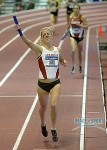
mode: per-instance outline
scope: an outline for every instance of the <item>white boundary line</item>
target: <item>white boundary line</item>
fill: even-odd
[[[24,98],[29,97],[27,98],[35,97],[35,95],[4,95],[0,96],[0,98],[22,98],[20,97]],[[82,97],[82,95],[76,95],[73,94],[69,95],[60,95],[60,97]]]
[[[15,143],[12,150],[17,150],[19,145],[24,133],[26,128],[28,124],[32,114],[34,110],[38,100],[38,96],[37,94],[32,105],[26,119],[21,130]]]
[[[0,98],[31,98],[36,96],[34,95],[4,95],[0,96]]]
[[[93,16],[95,17],[94,14],[90,15],[89,16],[87,15],[88,20],[90,22],[90,25],[92,23],[93,24],[94,23],[95,24],[95,21],[100,24],[100,22],[99,22],[101,19],[106,20],[106,15],[105,16],[99,17],[100,14],[98,14],[98,17],[99,17],[99,21],[98,18],[96,19],[95,18],[93,19]],[[25,23],[32,22],[38,20],[46,18],[49,19],[49,16],[46,15],[46,16],[43,17],[39,17],[39,18],[32,18],[32,19],[29,19],[24,21],[20,21],[20,23],[21,25]],[[10,25],[3,28],[2,30],[0,31],[0,34],[6,31],[6,30],[11,29],[13,27],[13,24]],[[66,17],[64,13],[59,14],[59,17],[63,16],[63,18],[65,18],[66,19]],[[19,20],[20,18],[24,18],[24,17],[18,17]],[[97,18],[97,15],[96,15]],[[11,20],[12,21],[12,19]],[[103,13],[102,13],[103,14]],[[93,15],[93,16],[92,16]],[[90,17],[90,18],[89,17]],[[8,21],[7,21],[8,22]],[[94,21],[94,22],[93,22]]]
[[[34,18],[22,21],[20,21],[20,23],[21,25],[27,23],[28,23],[31,22],[29,23],[39,20],[44,19],[48,19],[50,17],[46,16],[43,16],[45,17]],[[14,23],[12,24],[8,26],[7,26],[0,31],[0,34],[13,27],[14,25]],[[18,19],[19,19],[19,18],[18,17]]]
[[[32,12],[36,13],[41,10],[37,9],[39,10],[35,9],[31,9],[33,10],[25,10],[18,12],[11,13],[2,15],[1,14],[0,18],[7,18],[9,15],[9,17],[14,15],[12,14],[16,15],[19,15],[20,13],[21,16],[27,13],[26,12],[29,14],[31,12]],[[41,9],[43,13],[43,11],[44,9]],[[45,10],[46,10],[47,9],[45,9]]]
[[[4,83],[10,76],[20,64],[23,60],[29,53],[31,50],[29,47],[27,50],[20,58],[17,62],[12,68],[5,76],[1,81],[0,84],[0,88]],[[40,39],[40,35],[35,41],[34,43],[35,43]]]
[[[18,17],[18,19],[29,18],[29,17],[33,17],[34,16],[34,17],[41,17],[39,15],[45,15],[46,16],[46,13],[49,16],[50,12],[46,10],[44,12],[42,11],[41,12],[36,12],[34,11],[31,15],[28,11],[26,13],[24,12],[24,14],[23,14],[20,12],[20,14],[19,13],[16,14],[16,13],[12,13],[11,15],[8,16],[12,18],[13,15],[18,15],[17,17]],[[0,20],[0,26],[1,24],[6,23],[12,21],[12,19],[5,19],[5,20],[3,20],[2,21]],[[61,9],[60,12],[64,13],[63,12],[66,12],[64,10]],[[30,10],[30,12],[33,12]],[[4,18],[5,18],[5,15]],[[66,13],[65,14],[66,15]],[[60,15],[60,14],[59,15]],[[19,15],[20,15],[20,16]],[[1,16],[0,17],[1,17]]]
[[[50,19],[48,15],[46,15],[41,17],[29,19],[22,21],[20,21],[20,23],[21,25],[26,23],[30,23],[36,21],[44,19],[46,20],[46,18],[49,22]],[[6,31],[7,30],[12,28],[13,26],[14,28],[14,21],[13,24],[10,25],[3,28],[0,32],[0,34]],[[63,13],[58,16],[60,17],[64,15],[65,14]],[[37,25],[39,23],[38,21]],[[18,19],[20,18],[19,16]],[[64,16],[63,18],[65,19]],[[12,22],[12,19],[11,20]],[[60,20],[60,19],[59,18],[59,20]],[[43,24],[43,21],[42,22]],[[29,25],[29,27],[30,27],[30,26]]]
[[[26,17],[26,18],[30,16],[35,16],[33,15],[37,16],[41,14],[48,13],[49,14],[50,13],[49,10],[44,9],[43,8],[41,13],[37,12],[40,10],[27,10],[27,12],[26,11],[22,11],[21,10],[20,15],[22,15],[17,18],[22,18]],[[82,7],[82,11],[81,9],[82,13],[83,14],[89,13],[87,14],[90,16],[89,14],[90,10],[84,9],[87,7],[88,8],[92,7],[91,8],[93,7],[98,9],[97,10],[101,8],[102,8],[106,7],[107,3],[106,1],[104,5],[104,1],[101,6],[101,3],[98,7],[98,4],[96,7],[96,4],[92,3],[93,5],[94,6],[90,5],[92,6],[88,6],[88,4],[83,5],[85,4],[82,5],[80,4]],[[7,16],[11,17],[10,16],[12,17],[12,15],[19,15],[19,12],[14,12],[14,13],[3,15],[2,14],[1,19],[4,18],[6,18]],[[11,21],[11,19],[5,19],[7,20],[2,20],[4,21],[0,20],[0,24],[5,23]],[[65,9],[66,8],[63,8],[59,9],[60,11],[59,15],[61,12],[64,12],[66,17]],[[33,14],[30,14],[30,11],[32,13],[33,11]],[[27,13],[27,15],[25,14]]]
[[[47,15],[49,12],[41,12],[40,13],[38,12],[38,13],[33,13],[33,14],[30,14],[28,15],[28,14],[27,15],[25,14],[26,15],[18,16],[18,19],[29,18],[29,17],[32,17],[35,16],[35,17],[40,17],[40,15],[44,15],[45,14]],[[1,24],[9,22],[12,21],[12,16],[8,16],[11,17],[11,19],[7,19],[0,22],[0,26]],[[12,14],[12,15],[17,15],[17,14]],[[18,14],[19,15],[19,14]]]
[[[87,87],[87,77],[88,69],[87,71],[88,65],[88,56],[89,42],[90,28],[90,26],[87,32],[86,42],[86,46],[85,61],[84,73],[84,77],[83,92],[82,107],[82,117],[80,118],[85,119],[86,117],[86,101]],[[85,132],[84,123],[81,123],[81,127],[80,138],[80,150],[84,150],[84,140]]]

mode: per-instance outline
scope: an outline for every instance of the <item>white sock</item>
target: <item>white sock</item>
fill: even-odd
[[[56,128],[51,128],[51,130],[56,130]]]
[[[41,124],[42,126],[46,126],[46,124]]]

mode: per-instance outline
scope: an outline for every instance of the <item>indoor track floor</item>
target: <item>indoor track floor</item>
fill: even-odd
[[[62,88],[61,89],[61,94],[57,105],[58,109],[57,129],[59,138],[59,141],[55,143],[52,140],[50,129],[51,129],[50,110],[50,103],[49,103],[46,116],[47,128],[49,132],[49,136],[46,138],[43,137],[41,133],[39,113],[38,112],[39,106],[38,97],[36,92],[38,79],[38,66],[36,57],[35,53],[26,46],[21,39],[17,33],[14,28],[14,23],[12,17],[14,15],[16,15],[22,27],[23,31],[32,41],[37,42],[39,37],[39,32],[41,28],[50,25],[49,12],[44,9],[44,10],[23,11],[18,13],[0,16],[0,80],[0,150],[53,150],[57,149],[62,150],[107,150],[107,138],[105,126],[105,114],[102,87],[101,69],[99,57],[98,42],[98,36],[97,32],[98,30],[99,24],[107,25],[107,2],[103,3],[89,4],[81,4],[81,10],[83,14],[85,14],[89,23],[89,28],[87,32],[85,32],[83,52],[83,72],[79,74],[78,67],[78,60],[76,63],[76,73],[72,75],[71,72],[71,51],[69,37],[66,37],[62,47],[62,56],[66,59],[68,63],[67,67],[60,66],[60,75]],[[60,40],[62,35],[66,29],[66,22],[65,9],[60,9],[59,14],[58,22],[56,26],[55,33],[53,39],[53,45],[58,46]],[[84,118],[86,118],[86,122],[84,124]],[[77,60],[77,54],[75,59]]]

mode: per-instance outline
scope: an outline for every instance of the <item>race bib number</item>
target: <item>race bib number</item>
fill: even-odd
[[[75,34],[79,34],[80,32],[80,28],[73,28],[73,33]]]
[[[56,54],[57,55],[53,54],[51,55],[46,55],[45,59],[46,61],[46,67],[57,67],[58,63],[58,55]]]
[[[49,60],[49,66],[55,66],[55,60]]]

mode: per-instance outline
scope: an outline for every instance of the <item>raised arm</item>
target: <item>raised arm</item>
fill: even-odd
[[[34,51],[36,52],[37,58],[42,52],[42,48],[39,44],[35,44],[30,40],[22,33],[22,35],[20,36],[24,42],[25,43],[27,44],[29,48],[30,48]],[[20,25],[16,25],[16,29],[18,30],[21,29]]]

